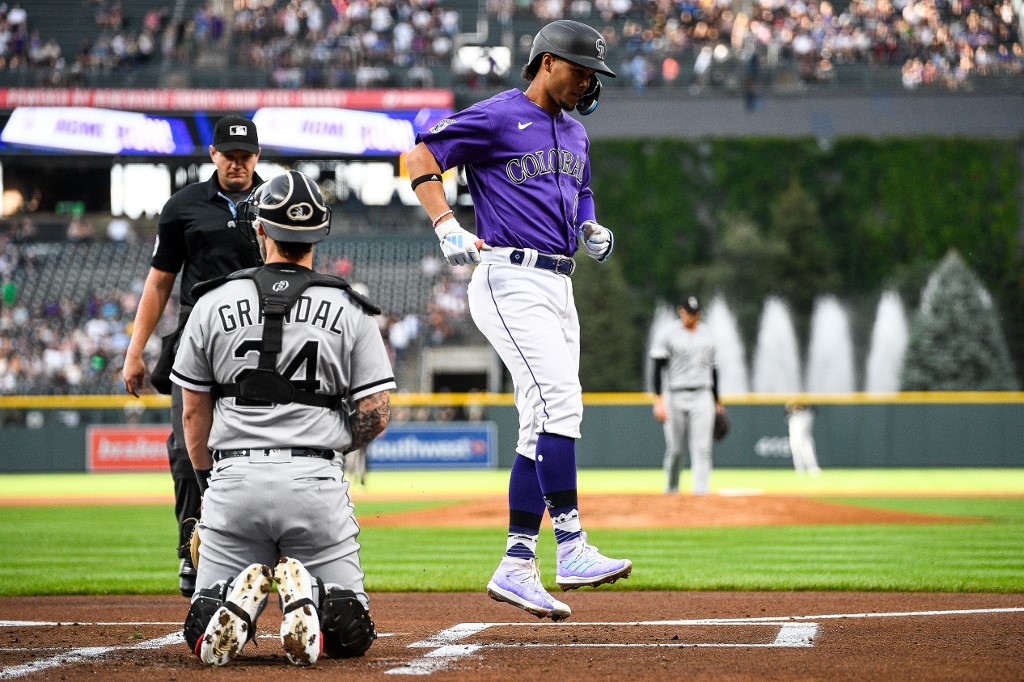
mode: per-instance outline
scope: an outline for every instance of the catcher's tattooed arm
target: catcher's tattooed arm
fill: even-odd
[[[183,387],[183,416],[182,421],[185,434],[186,445],[193,468],[197,470],[211,470],[213,463],[212,456],[208,447],[208,441],[213,421],[213,402],[210,393],[196,391]]]
[[[351,452],[368,444],[386,428],[390,420],[391,411],[390,404],[390,391],[383,391],[360,399],[350,417],[350,425],[352,436],[352,443],[346,452]]]

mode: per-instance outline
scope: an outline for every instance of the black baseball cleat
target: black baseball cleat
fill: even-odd
[[[189,598],[193,596],[196,589],[197,568],[193,565],[190,557],[187,556],[181,559],[179,567],[179,588],[182,596]]]

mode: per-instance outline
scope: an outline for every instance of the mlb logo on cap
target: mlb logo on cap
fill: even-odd
[[[218,121],[214,133],[213,146],[218,152],[243,151],[258,155],[260,150],[257,135],[256,126],[249,120],[240,116],[228,116]]]

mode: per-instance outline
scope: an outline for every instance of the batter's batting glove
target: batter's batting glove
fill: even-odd
[[[466,265],[480,262],[480,255],[476,236],[463,229],[453,216],[440,224],[435,229],[435,233],[438,237],[443,254],[450,265]]]
[[[579,239],[588,256],[600,263],[605,261],[612,253],[614,246],[614,237],[612,231],[592,221],[586,221],[579,226]]]

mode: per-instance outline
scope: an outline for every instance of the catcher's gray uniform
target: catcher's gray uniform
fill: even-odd
[[[664,424],[666,447],[663,464],[666,476],[666,492],[678,492],[681,461],[684,444],[688,441],[695,494],[705,494],[709,491],[712,465],[712,442],[716,408],[715,377],[714,372],[717,365],[714,341],[706,327],[699,324],[692,330],[685,327],[682,322],[675,322],[652,347],[649,355],[655,362],[655,389],[661,384],[660,370],[664,366],[664,395],[667,414]]]
[[[368,604],[359,559],[358,531],[340,458],[322,458],[347,450],[353,441],[347,420],[335,410],[296,403],[270,404],[225,397],[216,402],[209,444],[215,463],[200,525],[202,542],[196,594],[219,580],[233,577],[252,562],[272,565],[282,555],[300,560],[313,576],[354,591],[364,606]],[[285,315],[278,369],[284,377],[308,391],[345,396],[352,403],[369,395],[396,388],[386,349],[375,321],[343,290],[322,286],[310,286]],[[230,384],[255,367],[263,334],[263,317],[255,283],[249,279],[228,281],[199,298],[184,331],[171,380],[192,391],[210,391],[214,384]],[[243,450],[250,450],[248,456],[229,456]]]

